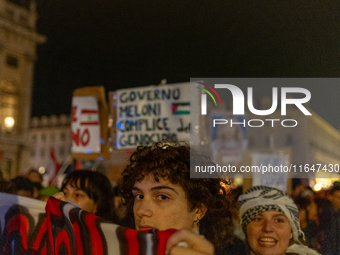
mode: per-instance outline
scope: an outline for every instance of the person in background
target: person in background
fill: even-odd
[[[23,196],[31,198],[33,197],[33,190],[34,192],[33,184],[27,178],[23,177],[19,176],[21,177],[17,177],[11,180],[12,183],[14,184],[16,192],[15,193],[16,195]]]
[[[30,180],[33,185],[33,195],[32,197],[36,199],[39,199],[39,190],[43,188],[42,186],[43,178],[42,174],[40,174],[38,170],[32,168],[32,169],[29,170],[26,176],[27,176],[27,179]]]
[[[240,210],[239,212],[242,228],[245,233],[249,251],[248,253],[252,255],[282,255],[286,254],[315,255],[319,253],[301,244],[299,238],[304,236],[300,226],[298,209],[293,200],[280,190],[274,188],[263,186],[254,186],[246,191],[239,199]]]
[[[61,190],[62,191],[54,195],[54,197],[63,201],[69,201],[77,204],[84,210],[111,221],[111,212],[112,190],[111,184],[108,178],[104,175],[100,173],[95,171],[85,170],[77,170],[68,174],[65,178],[62,183]]]
[[[319,224],[317,229],[316,244],[317,250],[323,255],[330,255],[339,254],[339,247],[337,239],[339,231],[337,227],[336,217],[334,209],[331,202],[329,200],[322,198],[317,198],[316,200],[318,211]]]
[[[151,146],[138,146],[135,152],[131,155],[129,164],[123,172],[120,184],[120,193],[129,209],[133,210],[136,230],[148,232],[152,229],[164,230],[171,229],[179,230],[170,237],[167,243],[166,254],[214,254],[214,248],[218,254],[230,254],[227,246],[233,243],[234,237],[232,233],[233,225],[225,184],[221,179],[199,179],[190,178],[190,159],[194,160],[203,165],[212,165],[208,158],[195,152],[185,143],[172,144],[159,142]],[[179,246],[183,242],[187,243],[187,247]]]
[[[329,190],[328,197],[329,201],[332,203],[333,207],[336,212],[340,213],[340,184],[337,184],[336,182],[336,184],[332,186],[333,187]]]
[[[0,171],[0,192],[6,193],[15,194],[15,187],[13,183],[7,181],[3,178],[3,174],[1,170]]]
[[[300,225],[303,232],[304,232],[305,236],[306,245],[311,248],[316,249],[317,249],[316,239],[317,235],[317,229],[318,229],[317,225],[314,221],[310,219],[309,214],[309,210],[311,203],[311,201],[305,197],[301,197],[295,200],[295,204],[297,205],[299,212]],[[316,209],[317,211],[317,207],[316,205]]]
[[[38,170],[34,169],[30,169],[27,174],[27,178],[33,183],[39,183],[41,185],[43,181],[43,177],[42,174],[40,174]]]
[[[9,181],[4,180],[0,180],[0,192],[12,194],[15,194],[16,192],[16,188],[14,184],[15,183],[13,183]]]
[[[332,187],[329,191],[328,195],[328,199],[332,204],[333,208],[335,212],[336,236],[336,241],[335,239],[337,249],[337,253],[335,254],[340,254],[340,184],[339,182],[335,182]]]
[[[308,206],[307,207],[307,212],[308,220],[314,221],[314,222],[317,226],[319,223],[317,208],[317,205],[315,201],[315,193],[311,187],[307,186],[306,187],[302,192],[301,191],[300,197],[307,199],[309,202]]]
[[[112,221],[118,225],[130,228],[134,228],[134,219],[133,212],[130,210],[126,210],[128,209],[126,205],[124,205],[124,199],[119,194],[119,188],[120,187],[116,186],[113,188],[113,192],[112,215],[113,216]]]
[[[39,195],[39,191],[43,188],[41,184],[37,182],[32,182],[33,188],[33,193],[32,198],[37,199],[39,199],[40,193]]]

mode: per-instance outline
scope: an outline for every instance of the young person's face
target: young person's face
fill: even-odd
[[[159,230],[176,229],[187,228],[194,231],[198,230],[198,226],[194,221],[203,217],[201,210],[195,209],[189,212],[189,207],[185,192],[179,184],[174,184],[168,180],[161,179],[157,182],[152,174],[149,174],[140,181],[136,182],[132,190],[134,197],[134,202],[133,209],[135,221],[135,228],[140,231],[147,231],[154,227]]]
[[[292,230],[289,222],[287,218],[284,213],[279,212],[275,211],[268,211],[260,214],[255,217],[247,226],[246,230],[248,243],[251,249],[251,254],[253,255],[257,254],[266,255],[283,255],[288,247],[290,240],[292,237]]]
[[[91,213],[95,214],[97,211],[97,206],[95,202],[90,198],[89,197],[85,191],[81,190],[76,187],[74,187],[69,183],[68,182],[63,190],[63,191],[65,195],[65,199],[75,203],[79,205],[81,209],[82,209]]]

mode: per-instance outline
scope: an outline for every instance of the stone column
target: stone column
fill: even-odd
[[[21,135],[19,136],[23,138],[23,143],[20,151],[20,155],[18,155],[19,164],[20,172],[23,173],[27,170],[27,164],[29,161],[30,154],[29,131],[30,118],[31,114],[32,101],[33,79],[34,64],[35,60],[35,56],[30,55],[26,54],[25,57],[25,71],[20,98],[21,104],[19,108],[20,113],[19,114],[22,125],[21,126]]]

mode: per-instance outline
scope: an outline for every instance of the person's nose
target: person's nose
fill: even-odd
[[[141,200],[137,207],[136,214],[140,217],[151,217],[152,215],[152,204],[150,200],[151,199],[145,198],[142,200]]]
[[[65,196],[66,201],[68,201],[76,203],[76,202],[75,198],[73,194],[67,193]]]
[[[269,220],[264,220],[263,225],[263,231],[266,232],[272,232],[273,230],[273,223]]]

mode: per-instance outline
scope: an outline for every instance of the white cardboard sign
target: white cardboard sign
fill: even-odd
[[[134,149],[139,145],[151,145],[152,143],[164,140],[173,141],[189,141],[190,137],[190,83],[178,83],[159,86],[151,86],[118,90],[117,93],[117,119],[116,123],[117,127],[117,149]]]
[[[100,138],[100,130],[99,111],[98,102],[96,98],[92,96],[74,96],[72,100],[72,147],[71,149],[72,153],[101,153]]]

